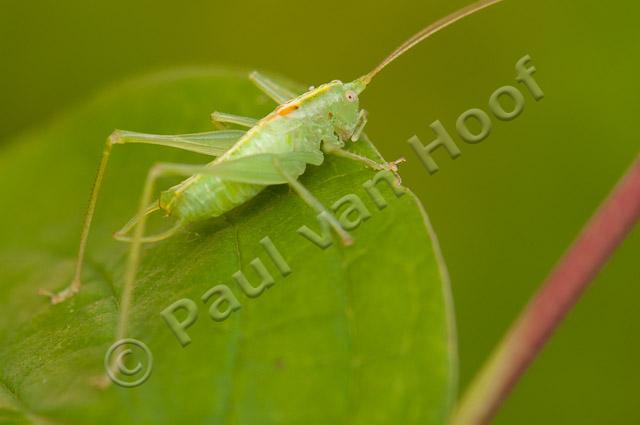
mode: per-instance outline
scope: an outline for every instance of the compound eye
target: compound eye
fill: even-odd
[[[345,95],[346,99],[350,102],[355,102],[357,99],[357,95],[354,91],[348,90]]]

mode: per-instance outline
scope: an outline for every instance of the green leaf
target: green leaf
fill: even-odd
[[[275,106],[240,74],[208,69],[164,74],[118,86],[43,128],[11,141],[0,155],[0,401],[0,423],[66,424],[197,423],[230,424],[443,424],[447,415],[455,388],[455,345],[446,275],[427,217],[411,192],[397,198],[384,182],[377,185],[389,206],[379,210],[362,185],[376,173],[348,160],[329,158],[321,167],[310,167],[301,180],[326,206],[351,193],[358,196],[372,215],[351,232],[357,241],[348,248],[337,243],[323,250],[296,232],[301,225],[320,231],[314,212],[284,185],[272,187],[226,216],[195,224],[172,239],[145,247],[128,324],[128,336],[144,342],[155,356],[150,380],[135,388],[124,388],[113,384],[102,390],[97,384],[104,373],[104,354],[113,342],[128,245],[113,240],[110,235],[134,215],[147,169],[156,161],[207,163],[206,157],[153,146],[116,146],[92,229],[81,294],[55,307],[36,295],[38,289],[60,290],[70,282],[84,211],[103,143],[114,128],[166,134],[211,130],[208,115],[215,110],[259,118]],[[162,310],[183,297],[193,300],[198,307],[198,320],[187,331],[193,342],[183,348],[160,315]],[[220,284],[227,285],[243,306],[223,322],[213,322],[201,297],[209,289]],[[256,298],[245,297],[231,276],[240,269],[255,286],[258,278],[248,263],[259,256],[275,280],[275,285]],[[268,235],[293,271],[282,277],[259,242]],[[370,143],[360,140],[352,149],[373,157],[377,155]]]

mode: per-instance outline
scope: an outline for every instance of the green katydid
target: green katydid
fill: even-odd
[[[390,170],[397,174],[397,165],[401,160],[389,163],[379,163],[346,150],[345,142],[358,140],[367,121],[367,112],[359,107],[359,94],[363,92],[374,76],[391,62],[434,33],[465,17],[503,0],[480,0],[426,27],[405,42],[370,72],[351,82],[331,81],[298,96],[258,72],[250,73],[250,79],[267,95],[280,105],[271,113],[260,120],[215,112],[211,117],[216,124],[228,123],[250,128],[246,131],[223,130],[181,135],[155,135],[116,130],[107,140],[97,174],[83,226],[74,277],[71,284],[59,293],[42,292],[56,304],[71,297],[81,289],[81,280],[86,246],[98,197],[113,146],[117,144],[142,143],[171,147],[217,157],[214,161],[202,166],[180,164],[158,163],[148,172],[137,215],[115,234],[116,239],[131,242],[124,284],[120,312],[121,318],[126,318],[139,263],[142,244],[163,240],[173,235],[189,223],[219,216],[248,201],[269,185],[289,184],[304,201],[324,217],[346,246],[353,240],[336,218],[296,179],[304,173],[307,164],[321,166],[325,154],[335,155],[360,162],[376,170]],[[150,236],[144,234],[147,215],[160,210],[176,220],[175,225],[161,234]],[[156,179],[169,175],[187,176],[185,181],[161,193],[156,201],[152,201]],[[125,336],[124,320],[120,320],[117,333],[119,339]]]

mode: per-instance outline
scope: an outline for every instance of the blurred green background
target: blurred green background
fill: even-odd
[[[451,274],[458,320],[461,388],[465,387],[524,304],[623,171],[640,151],[636,127],[640,106],[639,5],[634,2],[573,2],[508,0],[433,37],[382,73],[361,100],[370,113],[369,134],[389,160],[406,155],[405,182],[422,198],[437,230]],[[0,138],[4,142],[22,130],[46,122],[108,85],[130,76],[172,67],[209,64],[273,71],[312,85],[338,78],[346,80],[363,74],[403,40],[424,25],[468,3],[460,0],[324,1],[235,2],[195,0],[190,2],[113,0],[105,1],[2,0],[0,19]],[[640,351],[637,300],[640,295],[640,227],[619,250],[510,397],[495,424],[640,424],[637,402]],[[443,152],[435,154],[442,171],[432,176],[425,171],[405,141],[415,133],[426,143],[434,138],[428,125],[438,118],[455,137],[455,119],[472,106],[487,109],[488,96],[501,85],[516,85],[514,63],[527,53],[538,70],[534,76],[547,96],[537,103],[525,92],[526,106],[521,116],[508,123],[495,121],[491,135],[481,144],[469,145],[456,138],[463,155],[454,162]]]

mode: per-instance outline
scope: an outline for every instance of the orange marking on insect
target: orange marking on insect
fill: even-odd
[[[300,105],[297,103],[292,103],[290,104],[285,104],[278,108],[277,113],[277,114],[281,116],[285,116],[294,111],[300,108]]]

